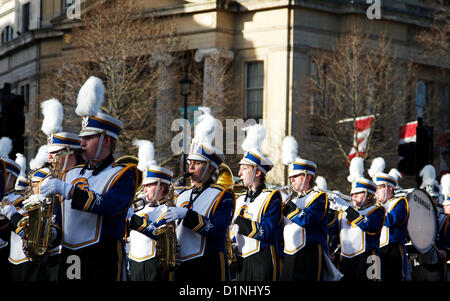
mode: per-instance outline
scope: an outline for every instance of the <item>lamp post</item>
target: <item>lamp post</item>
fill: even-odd
[[[181,94],[184,98],[184,118],[185,122],[188,122],[187,105],[187,101],[188,97],[191,93],[192,85],[192,80],[189,78],[188,73],[188,69],[186,65],[185,72],[185,76],[179,82],[179,83],[181,87]],[[183,145],[182,159],[183,169],[182,167],[183,177],[183,185],[186,185],[186,179],[184,176],[186,173],[186,156],[187,156],[186,152],[187,132],[185,128],[184,130]]]

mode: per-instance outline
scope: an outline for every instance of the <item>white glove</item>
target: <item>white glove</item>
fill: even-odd
[[[6,205],[2,208],[1,209],[0,213],[5,216],[9,219],[11,219],[11,218],[17,211],[14,205],[10,204]]]
[[[176,220],[177,219],[182,219],[185,217],[188,210],[187,208],[177,207],[168,207],[165,216],[167,222],[172,222]]]
[[[349,206],[349,205],[346,201],[339,197],[335,195],[330,195],[332,194],[328,195],[328,199],[330,200],[330,208],[335,210],[340,211],[338,210],[345,211]]]
[[[127,212],[127,219],[129,222],[134,213],[134,209],[133,206],[130,206]]]
[[[72,187],[72,185],[55,178],[47,178],[42,181],[42,182],[39,187],[39,193],[46,197],[52,194],[59,194],[65,198],[66,199],[70,198],[69,197],[69,193]]]
[[[43,195],[39,194],[33,194],[22,203],[24,207],[25,206],[29,204],[32,205],[32,204],[41,203],[45,200],[45,197]]]

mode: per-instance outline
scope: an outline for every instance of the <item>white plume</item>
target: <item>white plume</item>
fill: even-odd
[[[198,111],[202,112],[204,114],[210,114],[211,116],[211,109],[208,107],[204,106],[200,106],[199,108],[198,106]],[[201,116],[200,117],[201,119]]]
[[[441,190],[442,195],[446,198],[450,192],[450,174],[446,173],[448,174],[444,174],[441,178],[441,186],[442,192]]]
[[[298,144],[296,140],[293,136],[287,136],[283,139],[282,146],[282,163],[286,165],[288,165],[293,162],[294,162],[298,155]]]
[[[78,94],[77,101],[77,106],[75,111],[77,115],[82,116],[94,116],[100,111],[100,107],[104,100],[104,92],[105,88],[101,80],[95,76],[91,76],[83,85],[80,89]]]
[[[398,182],[399,179],[402,179],[402,175],[401,174],[396,168],[392,168],[389,172],[388,174],[393,177],[394,177],[397,182]]]
[[[323,189],[327,190],[327,182],[325,178],[321,176],[317,176],[315,180],[316,185],[319,189]]]
[[[44,117],[41,129],[46,135],[50,135],[62,131],[63,113],[63,107],[61,103],[56,98],[52,98],[41,103],[41,107],[42,113]]]
[[[150,166],[155,165],[156,165],[156,161],[154,159],[154,145],[151,141],[147,140],[143,140],[135,139],[132,141],[133,145],[138,147],[138,157],[139,161],[137,166],[139,170],[144,171],[146,171]]]
[[[420,172],[420,177],[422,177],[422,182],[421,187],[430,186],[430,185],[434,185],[436,176],[436,173],[435,169],[433,165],[425,165]]]
[[[384,158],[380,157],[376,157],[378,158],[373,159],[369,170],[368,171],[369,176],[373,179],[378,172],[384,172],[385,166],[385,162]]]
[[[26,161],[26,157],[22,154],[17,152],[15,162],[21,167],[19,176],[26,177],[26,168],[27,170]]]
[[[47,145],[44,145],[39,148],[35,158],[31,159],[29,164],[30,170],[34,171],[35,170],[42,168],[49,160],[48,156],[49,154],[47,149]]]
[[[352,159],[349,166],[349,175],[347,178],[347,180],[351,183],[353,183],[357,179],[363,177],[364,177],[364,162],[362,158],[357,156]]]
[[[216,121],[214,117],[210,113],[210,109],[207,107],[200,107],[199,109],[203,114],[198,118],[198,122],[195,127],[195,134],[192,142],[212,144],[215,137],[216,129]]]
[[[261,149],[261,145],[265,137],[266,133],[264,126],[261,124],[254,124],[256,125],[249,126],[242,129],[242,130],[246,132],[246,137],[243,142],[242,145],[242,149],[245,151],[257,150],[260,151]]]
[[[9,159],[9,154],[11,151],[13,146],[12,144],[12,140],[8,137],[2,137],[0,140],[0,157],[2,158]]]

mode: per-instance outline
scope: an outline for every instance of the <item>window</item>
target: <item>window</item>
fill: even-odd
[[[246,118],[252,118],[256,120],[262,119],[263,115],[263,107],[264,73],[264,66],[263,61],[255,61],[246,63],[246,75],[245,92],[246,114]]]
[[[424,116],[424,111],[426,106],[427,98],[427,86],[425,82],[419,81],[417,83],[416,81],[415,95],[416,115],[417,118],[423,118]]]
[[[30,21],[30,3],[28,2],[22,6],[22,32],[24,33],[28,31],[29,31]]]
[[[4,44],[5,44],[13,39],[13,29],[12,27],[8,25],[3,30],[1,34],[1,43]]]

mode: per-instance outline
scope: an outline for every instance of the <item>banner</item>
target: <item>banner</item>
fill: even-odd
[[[413,121],[399,127],[399,144],[409,143],[412,142],[416,142],[416,138],[418,122],[417,121]]]
[[[374,115],[370,115],[368,116],[364,116],[356,118],[356,123],[353,146],[349,154],[348,158],[349,162],[356,156],[362,157],[364,154],[367,147],[368,138],[370,134],[372,129],[372,125],[374,121]]]

